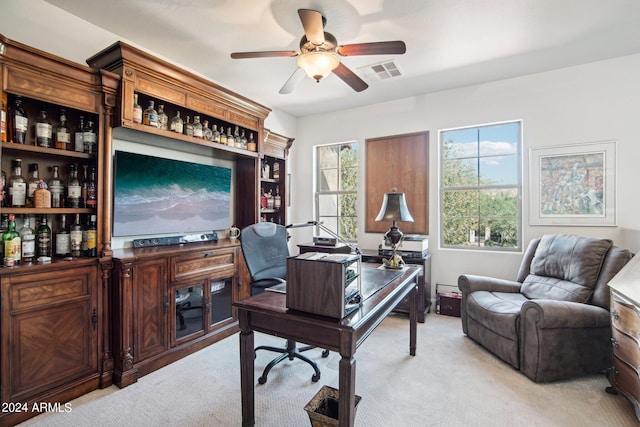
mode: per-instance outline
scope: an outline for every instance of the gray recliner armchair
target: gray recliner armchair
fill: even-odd
[[[553,233],[532,241],[527,248],[515,281],[472,275],[460,275],[458,285],[462,293],[461,310],[462,329],[464,333],[535,382],[544,382],[602,372],[611,366],[611,336],[608,281],[633,257],[632,252],[613,246],[612,240]]]

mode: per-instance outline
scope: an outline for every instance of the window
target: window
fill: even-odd
[[[357,142],[331,145],[317,146],[315,156],[316,175],[315,206],[317,220],[323,222],[324,226],[348,241],[357,241],[357,224],[356,220],[358,159]]]
[[[489,250],[519,251],[521,246],[521,123],[519,121],[440,131],[441,174],[440,179],[440,242],[442,248],[459,248]]]

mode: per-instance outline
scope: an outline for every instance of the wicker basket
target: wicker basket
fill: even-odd
[[[310,418],[311,426],[314,427],[323,427],[338,426],[338,416],[339,392],[337,389],[324,385],[304,408]],[[355,406],[354,411],[356,410],[361,397],[357,395],[355,397]]]

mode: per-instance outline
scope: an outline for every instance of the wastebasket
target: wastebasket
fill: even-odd
[[[307,404],[304,408],[310,418],[311,426],[314,427],[327,427],[338,426],[339,391],[337,389],[324,385]],[[354,411],[356,410],[361,397],[356,394]]]

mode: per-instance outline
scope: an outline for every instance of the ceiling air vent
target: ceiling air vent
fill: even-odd
[[[363,74],[367,78],[376,78],[382,80],[398,77],[402,75],[400,68],[394,60],[392,60],[383,62],[359,68]]]

